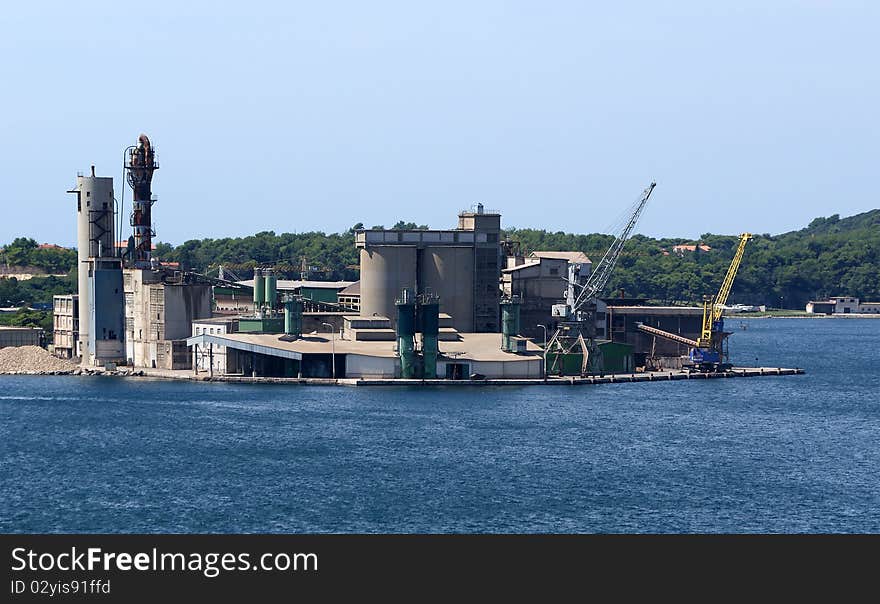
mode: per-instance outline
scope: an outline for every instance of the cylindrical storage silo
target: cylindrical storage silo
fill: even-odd
[[[361,273],[360,278],[361,300],[360,316],[365,317],[376,315],[387,317],[394,326],[397,320],[395,300],[405,288],[415,292],[416,286],[416,248],[412,246],[378,246],[361,249],[360,254]]]
[[[265,304],[270,309],[275,309],[277,302],[277,277],[272,269],[266,269],[264,274],[265,284]]]
[[[436,368],[439,351],[438,343],[439,331],[439,301],[436,296],[423,296],[419,310],[421,320],[422,346],[424,365],[424,378],[433,379],[437,377]]]
[[[79,318],[79,332],[80,352],[85,360],[88,355],[90,324],[89,268],[88,263],[89,258],[115,255],[114,244],[115,240],[114,233],[115,213],[113,189],[113,179],[109,177],[95,177],[93,168],[91,176],[78,176],[75,188],[69,192],[77,194],[77,227]]]
[[[397,319],[396,323],[398,352],[401,365],[401,378],[416,378],[416,367],[417,361],[415,351],[415,302],[413,290],[404,289],[395,303],[397,312]]]
[[[253,289],[254,309],[256,313],[265,303],[265,283],[262,269],[256,268],[254,271]]]
[[[302,321],[303,303],[301,298],[287,298],[284,303],[284,312],[285,326],[284,331],[285,335],[295,338],[301,337],[302,333]]]
[[[506,352],[516,352],[516,343],[514,339],[520,332],[520,303],[518,299],[505,298],[500,303],[501,309],[502,331],[502,349]]]
[[[440,312],[445,312],[452,316],[452,324],[460,332],[468,333],[474,331],[474,247],[435,246],[427,248],[423,251],[419,285],[422,292],[430,292],[440,297]]]

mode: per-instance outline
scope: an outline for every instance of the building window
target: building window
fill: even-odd
[[[559,274],[559,270],[558,267],[554,267],[549,269],[549,274],[552,275],[557,275]]]

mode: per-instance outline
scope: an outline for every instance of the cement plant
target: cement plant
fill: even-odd
[[[126,186],[117,201],[112,178],[98,175],[94,166],[71,187],[70,218],[77,217],[78,292],[54,298],[54,355],[80,363],[79,372],[138,374],[172,378],[238,381],[273,381],[356,385],[379,384],[572,384],[802,373],[800,369],[735,367],[728,357],[724,310],[752,235],[744,233],[726,275],[718,275],[719,291],[707,292],[701,307],[651,306],[644,300],[609,295],[605,287],[657,184],[650,183],[626,212],[611,246],[597,262],[578,251],[522,251],[518,243],[503,237],[501,213],[478,204],[459,212],[455,229],[357,230],[352,243],[359,251],[360,281],[281,280],[273,266],[261,266],[248,275],[235,275],[221,268],[219,279],[185,270],[154,255],[153,212],[162,210],[152,186],[159,167],[157,151],[144,133],[125,152],[125,173],[132,200],[126,205]]]

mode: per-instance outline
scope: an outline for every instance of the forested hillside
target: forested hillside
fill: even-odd
[[[730,302],[801,308],[810,298],[848,294],[880,302],[880,210],[841,219],[838,215],[813,220],[805,229],[777,235],[757,234],[749,244]],[[159,243],[155,253],[162,261],[176,261],[190,269],[216,275],[220,263],[238,273],[241,278],[249,278],[254,265],[274,265],[283,276],[298,277],[303,257],[308,265],[324,270],[325,279],[358,279],[358,257],[354,242],[354,230],[364,227],[359,223],[345,233],[327,234],[319,232],[277,234],[270,231],[240,238],[190,240],[178,246]],[[706,234],[697,241],[674,238],[655,239],[638,235],[629,241],[609,286],[608,293],[623,289],[627,296],[644,297],[667,303],[700,301],[703,295],[716,292],[735,250],[739,234],[722,235]],[[519,243],[523,250],[582,250],[597,263],[612,239],[602,234],[576,234],[530,229],[508,229],[506,236]],[[11,305],[24,298],[36,303],[60,289],[76,287],[74,277],[30,280],[20,283],[0,279],[0,304]],[[75,253],[28,249],[28,240],[19,238],[4,249],[7,264],[18,258],[35,265],[43,264],[47,271],[75,270]],[[705,243],[711,250],[677,253],[673,249],[677,244]],[[391,228],[427,228],[423,225],[400,222]]]

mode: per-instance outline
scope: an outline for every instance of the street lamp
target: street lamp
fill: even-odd
[[[541,324],[537,324],[537,326],[543,329],[544,338],[543,353],[543,379],[546,380],[547,371],[546,364],[547,335],[547,327]]]
[[[331,353],[332,373],[332,377],[335,381],[336,377],[335,372],[335,329],[333,325],[328,323],[322,323],[322,326],[328,327],[331,334]]]

